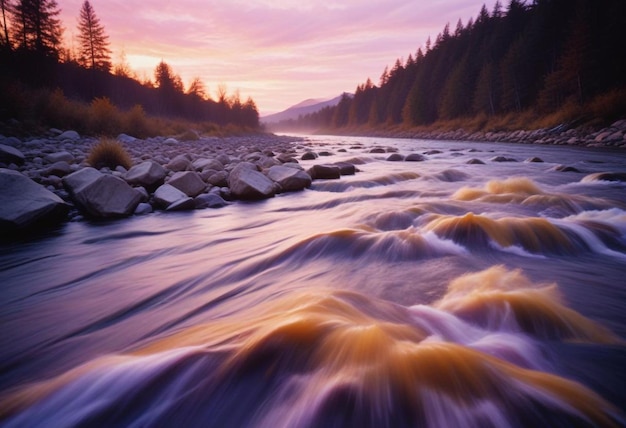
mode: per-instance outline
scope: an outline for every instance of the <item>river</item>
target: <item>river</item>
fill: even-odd
[[[617,173],[626,174],[626,153],[566,147],[370,138],[311,136],[297,150],[329,151],[333,155],[300,164],[346,161],[357,165],[358,173],[335,180],[316,180],[310,189],[258,202],[237,202],[221,209],[176,213],[157,213],[110,222],[72,221],[42,236],[0,244],[0,425],[8,427],[142,426],[390,426],[623,426],[626,400],[626,184]],[[387,162],[390,152],[426,154],[423,162]],[[378,145],[387,153],[370,153]],[[495,162],[497,155],[514,161]],[[534,156],[544,162],[524,162]]]

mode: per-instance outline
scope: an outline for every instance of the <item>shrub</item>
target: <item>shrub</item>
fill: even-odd
[[[90,124],[89,128],[93,133],[98,134],[112,136],[121,133],[122,129],[122,120],[121,115],[116,106],[114,106],[108,98],[104,97],[100,98],[96,98],[91,102],[90,109]]]
[[[125,114],[125,132],[129,134],[138,138],[143,138],[147,137],[151,134],[148,119],[142,106],[140,105],[135,105],[132,109]]]
[[[88,156],[87,161],[90,165],[97,169],[104,167],[108,167],[114,170],[118,165],[128,169],[132,166],[132,161],[130,155],[119,141],[106,138],[108,139],[101,139],[97,144],[92,147]]]

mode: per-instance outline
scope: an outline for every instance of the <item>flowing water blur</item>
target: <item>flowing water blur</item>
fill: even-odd
[[[626,405],[626,183],[617,180],[626,172],[626,154],[577,148],[311,136],[298,150],[333,151],[334,156],[301,164],[344,161],[358,165],[359,173],[336,180],[317,180],[309,190],[254,203],[239,202],[218,210],[155,214],[107,223],[71,222],[47,236],[1,246],[0,261],[0,425],[5,426],[433,426],[622,426]],[[423,162],[388,162],[389,153],[369,153],[376,145],[401,154],[427,153]],[[534,155],[545,162],[523,162]],[[560,164],[578,170],[563,172]],[[492,161],[497,155],[511,161]]]

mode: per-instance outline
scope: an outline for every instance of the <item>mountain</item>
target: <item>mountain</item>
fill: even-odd
[[[260,122],[267,124],[277,123],[284,120],[296,119],[301,115],[303,115],[317,112],[325,107],[337,105],[341,97],[341,95],[329,100],[317,99],[308,99],[296,104],[281,112],[261,117]]]

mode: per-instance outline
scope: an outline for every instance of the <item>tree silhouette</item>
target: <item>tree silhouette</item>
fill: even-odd
[[[85,0],[81,8],[78,26],[78,35],[79,47],[78,62],[82,66],[96,70],[110,71],[111,67],[111,61],[108,37],[105,33],[104,28],[89,1]]]
[[[2,28],[3,32],[2,37],[2,41],[1,43],[4,48],[10,49],[11,45],[8,27],[7,24],[7,16],[11,11],[14,6],[13,5],[11,0],[0,0],[0,6],[2,14]]]
[[[19,48],[24,50],[36,52],[38,54],[47,56],[58,57],[59,53],[63,30],[60,20],[56,17],[61,13],[56,0],[20,0],[12,9],[15,37]]]

